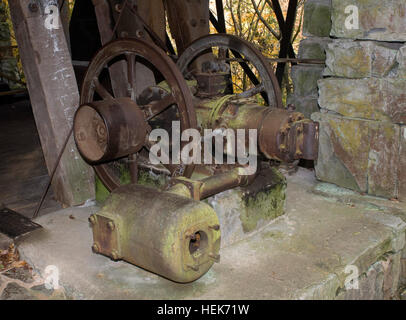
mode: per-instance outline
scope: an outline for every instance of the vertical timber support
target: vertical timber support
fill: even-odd
[[[70,41],[69,26],[69,19],[70,21],[69,12],[69,1],[67,0],[58,0],[58,7],[60,11],[60,16],[67,43],[70,53],[71,51]]]
[[[54,4],[56,1],[48,0],[27,1],[23,0],[14,0],[9,2],[15,33],[19,48],[24,71],[26,78],[34,115],[48,171],[51,172],[71,127],[74,113],[79,103],[79,94],[71,60],[63,28],[53,29],[47,28],[45,22],[46,18],[45,7]],[[90,199],[94,199],[94,179],[93,172],[89,166],[84,163],[76,148],[73,137],[71,137],[64,152],[53,180],[52,186],[57,200],[68,206],[79,205]]]

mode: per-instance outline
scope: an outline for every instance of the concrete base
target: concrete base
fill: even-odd
[[[20,253],[42,276],[47,265],[54,265],[59,269],[60,283],[65,288],[65,297],[76,299],[277,299],[396,298],[398,285],[405,273],[400,266],[404,258],[405,236],[406,205],[381,199],[361,196],[355,193],[326,184],[317,184],[312,171],[301,170],[288,178],[286,214],[251,236],[221,250],[221,262],[217,264],[203,277],[191,284],[177,284],[124,262],[114,262],[103,256],[91,252],[92,235],[87,218],[98,208],[70,208],[41,217],[37,220],[44,228],[23,241],[19,247]],[[358,267],[359,290],[345,290],[345,281],[353,273],[345,268],[350,265]]]

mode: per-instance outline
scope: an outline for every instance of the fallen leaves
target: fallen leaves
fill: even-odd
[[[1,271],[12,268],[28,268],[29,266],[26,261],[24,261],[20,260],[20,256],[17,249],[14,245],[15,244],[10,244],[9,248],[6,250],[0,250],[0,271]]]

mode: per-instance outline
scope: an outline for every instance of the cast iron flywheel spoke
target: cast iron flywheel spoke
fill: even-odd
[[[149,112],[149,116],[146,120],[148,121],[156,116],[165,110],[172,105],[176,103],[176,99],[175,98],[172,94],[168,94],[162,99],[156,102],[154,102],[147,106],[146,107]]]
[[[172,106],[176,105],[178,111],[170,114],[172,118],[179,120],[182,128],[197,128],[197,121],[195,111],[193,107],[193,98],[183,76],[174,63],[162,50],[149,42],[139,39],[119,39],[104,46],[93,58],[86,72],[83,82],[80,101],[81,105],[97,101],[99,97],[105,100],[115,99],[114,93],[110,93],[110,87],[104,87],[101,83],[101,72],[106,70],[110,77],[110,83],[113,90],[119,91],[119,98],[131,98],[144,113],[145,121],[149,120]],[[141,150],[133,155],[127,156],[126,164],[132,183],[137,183],[139,172],[139,168],[152,169],[158,172],[172,175],[176,170],[186,177],[190,177],[195,165],[164,165],[157,169],[153,166],[144,164],[140,157]],[[121,168],[117,171],[121,158],[113,159],[94,166],[96,173],[110,192],[123,184]],[[139,104],[137,94],[140,93],[137,87],[138,80],[142,81],[142,75],[137,73],[139,64],[152,72],[156,77],[159,73],[159,82],[166,82],[170,93],[164,96],[167,91],[163,88],[153,91],[159,85],[155,84],[149,85],[152,91],[146,93],[147,97],[144,101],[151,101]],[[151,130],[161,125],[161,118],[157,123],[150,123]],[[145,152],[149,149],[147,144],[141,151]],[[147,95],[151,92],[151,98]],[[160,99],[158,102],[153,99]],[[163,118],[163,122],[168,121]]]
[[[105,88],[99,81],[99,80],[96,76],[93,80],[93,82],[95,89],[96,93],[104,100],[113,99],[113,97]]]
[[[136,90],[135,92],[136,84],[136,70],[135,63],[136,65],[135,58],[136,58],[134,54],[127,53],[125,55],[127,63],[127,68],[128,82],[129,86],[128,88],[129,94],[132,100],[135,100],[136,96]]]
[[[236,96],[237,99],[241,98],[246,99],[244,98],[249,98],[256,95],[256,94],[261,93],[265,91],[265,87],[262,82],[254,87],[241,93]]]

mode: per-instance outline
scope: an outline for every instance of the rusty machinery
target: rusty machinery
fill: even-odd
[[[219,259],[220,241],[220,225],[217,215],[209,205],[200,200],[234,187],[248,185],[254,180],[256,175],[240,175],[243,168],[236,165],[206,170],[205,179],[190,179],[194,170],[205,170],[192,164],[178,164],[152,165],[148,159],[148,151],[154,144],[147,138],[153,128],[163,128],[171,131],[171,121],[179,121],[181,129],[195,128],[203,133],[203,129],[257,129],[259,155],[261,159],[275,160],[289,163],[299,159],[315,160],[317,156],[318,124],[305,118],[302,114],[283,108],[280,88],[271,67],[265,57],[251,43],[231,35],[223,34],[206,35],[190,43],[196,35],[185,36],[190,44],[182,47],[182,52],[176,60],[150,39],[140,33],[135,37],[118,39],[107,44],[93,57],[83,80],[80,105],[74,118],[74,136],[79,150],[84,159],[93,166],[98,176],[107,189],[112,192],[102,209],[89,219],[93,227],[94,251],[117,260],[122,259],[178,282],[190,282],[200,277]],[[244,91],[235,93],[230,70],[233,62],[243,67],[244,72],[255,73],[257,81]],[[143,168],[168,176],[170,180],[163,191],[137,184],[139,172]],[[127,184],[122,179],[124,169],[128,175]],[[174,35],[180,37],[178,28]]]

